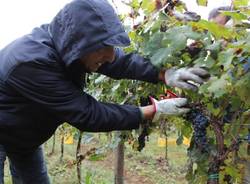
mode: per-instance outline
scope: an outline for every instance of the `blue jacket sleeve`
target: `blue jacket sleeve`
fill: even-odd
[[[107,103],[102,103],[95,100],[94,98],[75,86],[63,71],[63,68],[58,67],[56,63],[52,64],[43,64],[36,62],[31,62],[27,63],[23,63],[17,66],[10,74],[6,82],[11,87],[19,93],[25,98],[24,102],[28,104],[36,104],[47,111],[54,116],[56,121],[62,122],[67,122],[79,129],[83,131],[98,132],[103,132],[115,130],[126,130],[137,129],[142,120],[139,108],[135,106],[127,105],[122,105]]]
[[[102,66],[97,72],[106,75],[115,79],[134,79],[148,82],[155,83],[159,82],[158,76],[159,74],[159,70],[151,64],[149,60],[146,59],[135,53],[125,54],[121,49],[117,48],[116,51],[115,61],[111,63],[107,63]]]

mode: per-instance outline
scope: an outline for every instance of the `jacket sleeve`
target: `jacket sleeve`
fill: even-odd
[[[148,82],[155,83],[159,82],[158,76],[159,74],[159,70],[151,64],[152,63],[148,60],[135,53],[125,54],[121,49],[117,48],[115,54],[116,54],[115,59],[115,61],[111,63],[107,63],[102,66],[97,72],[106,75],[115,79],[134,79]]]
[[[26,103],[34,103],[54,116],[56,121],[63,122],[67,122],[79,129],[83,131],[98,132],[103,132],[115,130],[126,130],[137,129],[142,119],[140,111],[138,107],[129,105],[122,105],[107,103],[102,103],[97,101],[92,97],[75,86],[71,81],[57,65],[52,67],[44,64],[40,64],[37,62],[30,62],[28,63],[24,63],[19,65],[10,73],[6,82],[11,88],[21,94],[28,102]]]

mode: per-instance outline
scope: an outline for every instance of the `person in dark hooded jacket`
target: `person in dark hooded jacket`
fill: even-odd
[[[159,101],[152,99],[153,105],[141,107],[98,102],[91,96],[84,92],[85,73],[97,72],[116,79],[135,79],[155,83],[163,81],[169,86],[196,90],[196,86],[186,81],[191,81],[202,84],[209,75],[204,69],[198,68],[163,69],[158,71],[148,60],[136,54],[125,54],[120,47],[124,47],[130,44],[129,38],[111,5],[105,0],[74,0],[65,6],[55,17],[50,24],[46,24],[36,28],[30,33],[12,42],[0,51],[0,142],[3,146],[11,163],[19,178],[19,183],[26,184],[45,184],[50,183],[44,161],[42,149],[40,145],[50,138],[61,123],[66,122],[82,131],[97,132],[105,132],[115,130],[130,130],[138,128],[143,119],[151,119],[155,122],[162,115],[176,115],[186,113],[189,109],[183,107],[188,101],[184,98],[176,98]]]

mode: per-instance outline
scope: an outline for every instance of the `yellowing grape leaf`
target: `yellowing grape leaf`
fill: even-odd
[[[248,16],[242,13],[238,12],[223,12],[223,14],[231,17],[236,20],[240,21],[241,20],[247,20],[248,18]]]
[[[235,8],[242,6],[247,6],[249,2],[249,0],[234,0],[233,3],[234,7],[237,7]]]
[[[151,13],[155,10],[156,6],[155,2],[153,1],[143,0],[142,2],[142,6],[143,10],[147,13]]]
[[[207,6],[208,1],[206,0],[196,0],[197,4],[200,6]]]
[[[195,22],[189,23],[196,29],[203,30],[207,30],[214,35],[217,39],[222,38],[230,39],[231,38],[235,38],[236,34],[236,33],[229,29],[223,26],[221,26],[213,22],[211,22],[204,20],[200,20],[199,22]]]

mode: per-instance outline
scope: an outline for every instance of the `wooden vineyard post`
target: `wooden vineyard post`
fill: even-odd
[[[64,128],[62,125],[61,130],[61,150],[60,161],[62,162],[63,161],[64,151],[64,138],[65,134],[64,136],[65,131],[64,133]]]
[[[115,184],[124,184],[124,142],[122,139],[119,143],[117,148],[115,152],[115,174],[114,172],[115,178]]]
[[[82,136],[83,132],[80,132],[78,139],[76,154],[77,168],[77,173],[78,183],[81,184],[81,179],[82,181],[81,174],[81,166],[82,160],[80,156],[81,154],[80,155],[81,149],[81,144]]]
[[[164,133],[163,131],[165,138],[165,158],[166,164],[168,167],[168,135],[167,131],[168,127],[168,122],[166,121],[167,122],[163,122],[163,129]]]

